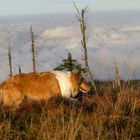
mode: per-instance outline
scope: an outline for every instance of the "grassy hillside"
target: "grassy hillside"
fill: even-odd
[[[140,139],[140,87],[138,82],[136,85],[134,83],[123,87],[120,92],[112,90],[112,86],[111,83],[99,83],[98,81],[100,89],[98,87],[100,95],[86,96],[82,96],[75,100],[67,100],[60,97],[54,97],[47,101],[38,101],[40,102],[33,101],[29,103],[25,102],[16,110],[12,110],[9,108],[3,108],[1,105],[0,112],[0,140],[17,140],[21,139],[42,140],[88,140],[124,140],[128,139],[132,140],[136,140]]]

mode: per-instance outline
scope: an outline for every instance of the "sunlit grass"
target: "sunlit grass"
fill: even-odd
[[[100,95],[93,95],[92,97],[86,96],[82,97],[77,100],[68,100],[61,97],[54,97],[47,101],[43,101],[35,102],[37,101],[27,102],[23,103],[17,110],[12,110],[9,108],[5,108],[1,107],[0,112],[0,139],[4,140],[15,139],[13,140],[24,139],[55,140],[75,140],[73,139],[82,140],[80,139],[87,140],[91,139],[104,140],[121,140],[132,139],[136,140],[140,138],[140,90],[138,84],[134,89],[133,86],[123,86],[120,92],[112,90],[112,85],[108,84],[107,86],[102,86],[102,89],[100,91]]]

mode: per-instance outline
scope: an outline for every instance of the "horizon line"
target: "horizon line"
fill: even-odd
[[[12,14],[0,15],[0,18],[7,17],[11,17],[26,16],[33,16],[48,15],[56,15],[69,14],[73,14],[77,12],[75,11],[76,12],[72,11],[74,12],[70,11],[72,12],[57,12],[43,13],[36,13],[28,14],[30,13],[22,14]],[[115,12],[113,13],[118,12],[123,12],[121,11],[126,12],[131,12],[140,11],[140,9],[117,9],[119,10],[116,9],[114,10],[94,10],[90,11],[89,9],[89,13],[100,13],[104,12],[102,13]]]

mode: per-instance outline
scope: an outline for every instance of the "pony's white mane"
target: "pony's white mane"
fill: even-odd
[[[56,71],[52,71],[52,74],[53,72],[56,76],[56,80],[57,78],[60,87],[61,93],[63,97],[68,97],[68,98],[72,96],[72,90],[71,92],[72,87],[71,80],[70,81],[71,73],[72,72],[68,72]]]

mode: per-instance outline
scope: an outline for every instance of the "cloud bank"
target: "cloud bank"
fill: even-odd
[[[88,37],[88,48],[89,60],[90,66],[94,75],[96,79],[108,80],[114,78],[114,63],[116,63],[119,69],[120,73],[122,79],[140,79],[140,61],[139,63],[140,55],[140,16],[135,13],[133,15],[128,12],[123,15],[119,16],[115,13],[107,13],[103,15],[103,13],[97,14],[94,18],[89,20],[87,33]],[[67,53],[70,52],[72,53],[74,59],[78,59],[79,63],[83,63],[82,58],[82,50],[80,42],[81,36],[79,27],[78,23],[69,21],[65,22],[65,15],[58,23],[56,18],[49,19],[49,24],[47,20],[41,23],[40,18],[37,17],[37,19],[32,21],[33,29],[35,34],[38,65],[38,71],[45,71],[53,69],[61,63],[63,59],[67,57]],[[0,81],[7,79],[9,70],[8,66],[7,49],[10,43],[12,48],[13,66],[13,74],[18,73],[18,65],[20,64],[23,72],[27,72],[32,71],[32,66],[30,48],[31,44],[30,37],[30,33],[29,29],[31,21],[30,22],[27,20],[20,23],[12,20],[12,23],[8,22],[7,24],[0,23]],[[47,16],[43,15],[44,19]],[[56,24],[50,24],[54,22]]]

